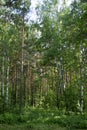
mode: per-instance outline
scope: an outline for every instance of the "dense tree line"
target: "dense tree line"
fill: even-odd
[[[82,112],[87,110],[87,27],[87,1],[79,1],[77,2],[74,0],[72,4],[68,7],[66,1],[62,3],[62,7],[56,0],[53,1],[49,0],[48,1],[44,0],[42,4],[37,6],[36,10],[38,16],[36,21],[28,21],[29,17],[30,8],[31,2],[27,0],[26,1],[20,0],[19,1],[13,0],[14,1],[8,0],[4,1],[2,0],[0,7],[0,112],[9,111],[20,110],[20,111],[24,108],[32,107],[49,108],[53,108],[64,109],[68,111],[80,111]]]

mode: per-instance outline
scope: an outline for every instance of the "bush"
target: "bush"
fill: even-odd
[[[75,111],[73,112],[78,111],[78,104],[77,106],[79,98],[79,94],[77,88],[72,86],[71,86],[69,87],[65,90],[64,97],[65,101],[66,111]]]
[[[52,108],[56,107],[56,96],[53,90],[49,90],[49,91],[48,95],[45,96],[44,103],[44,107],[47,108]]]
[[[56,109],[52,110],[48,109],[49,110],[39,109],[29,109],[28,111],[18,115],[17,114],[9,113],[5,113],[0,115],[0,123],[3,124],[1,123],[10,124],[22,124],[20,123],[24,124],[22,123],[26,124],[25,123],[31,127],[33,127],[33,124],[37,124],[40,123],[45,125],[46,124],[60,124],[58,125],[63,126],[71,129],[71,128],[75,129],[76,128],[87,129],[87,113],[82,114],[78,113],[76,114],[73,112],[64,113],[66,112],[64,111],[60,111]]]
[[[12,124],[16,122],[17,120],[16,119],[16,115],[11,113],[3,113],[5,114],[1,114],[0,117],[0,123]]]

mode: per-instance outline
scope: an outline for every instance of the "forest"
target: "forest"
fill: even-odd
[[[33,10],[31,6],[32,0],[0,0],[0,130],[21,130],[76,130],[76,129],[80,130],[87,129],[87,0],[72,0],[71,4],[67,3],[71,0],[46,0],[38,1],[35,7],[36,17],[34,21],[31,17],[35,17]]]

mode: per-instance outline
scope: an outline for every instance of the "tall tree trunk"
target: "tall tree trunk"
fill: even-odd
[[[33,78],[33,71],[31,67],[30,72],[30,81],[31,93],[31,106],[34,106],[34,78],[33,80],[34,76]]]
[[[30,65],[28,60],[28,65],[27,78],[27,96],[26,94],[27,97],[27,101],[29,105],[30,103]]]
[[[14,104],[16,108],[17,102],[18,90],[18,66],[16,62],[15,71],[15,91]]]
[[[8,108],[9,103],[8,105],[9,95],[9,59],[8,57],[8,62],[7,73],[6,78],[7,78],[6,91],[6,108]]]
[[[23,11],[22,20],[22,48],[21,61],[21,76],[20,89],[20,110],[21,112],[23,101],[23,90],[24,84],[23,86],[24,81],[23,83],[23,78],[24,64],[24,13]]]
[[[60,106],[59,95],[60,95],[59,90],[60,83],[59,72],[58,65],[57,68],[57,75],[55,70],[54,72],[55,74],[56,84],[56,96],[57,106],[58,110]],[[56,68],[55,69],[56,71]]]
[[[60,91],[62,97],[64,90],[64,73],[62,61],[62,56],[60,59],[59,70],[60,82]]]
[[[24,107],[26,107],[26,77],[27,69],[26,71],[27,67],[26,65],[24,68],[24,69],[23,73],[24,71],[23,76],[23,82],[24,80],[23,86],[24,84],[23,88],[24,94],[23,93],[23,98],[24,102],[23,103]]]
[[[3,55],[2,62],[2,78],[1,91],[2,103],[2,111],[4,111],[4,104],[5,106],[4,101],[5,101],[4,98],[4,93],[5,81],[4,82],[5,78],[5,59]]]
[[[81,46],[80,50],[81,48],[81,59],[82,57],[81,62],[81,112],[83,112],[84,104],[84,49],[81,44],[80,48]]]

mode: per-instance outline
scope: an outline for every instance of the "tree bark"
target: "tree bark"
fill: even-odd
[[[23,11],[22,20],[22,47],[21,60],[21,76],[20,89],[20,110],[21,112],[23,101],[23,91],[24,83],[23,85],[24,81],[23,83],[23,78],[24,64],[24,13]]]

